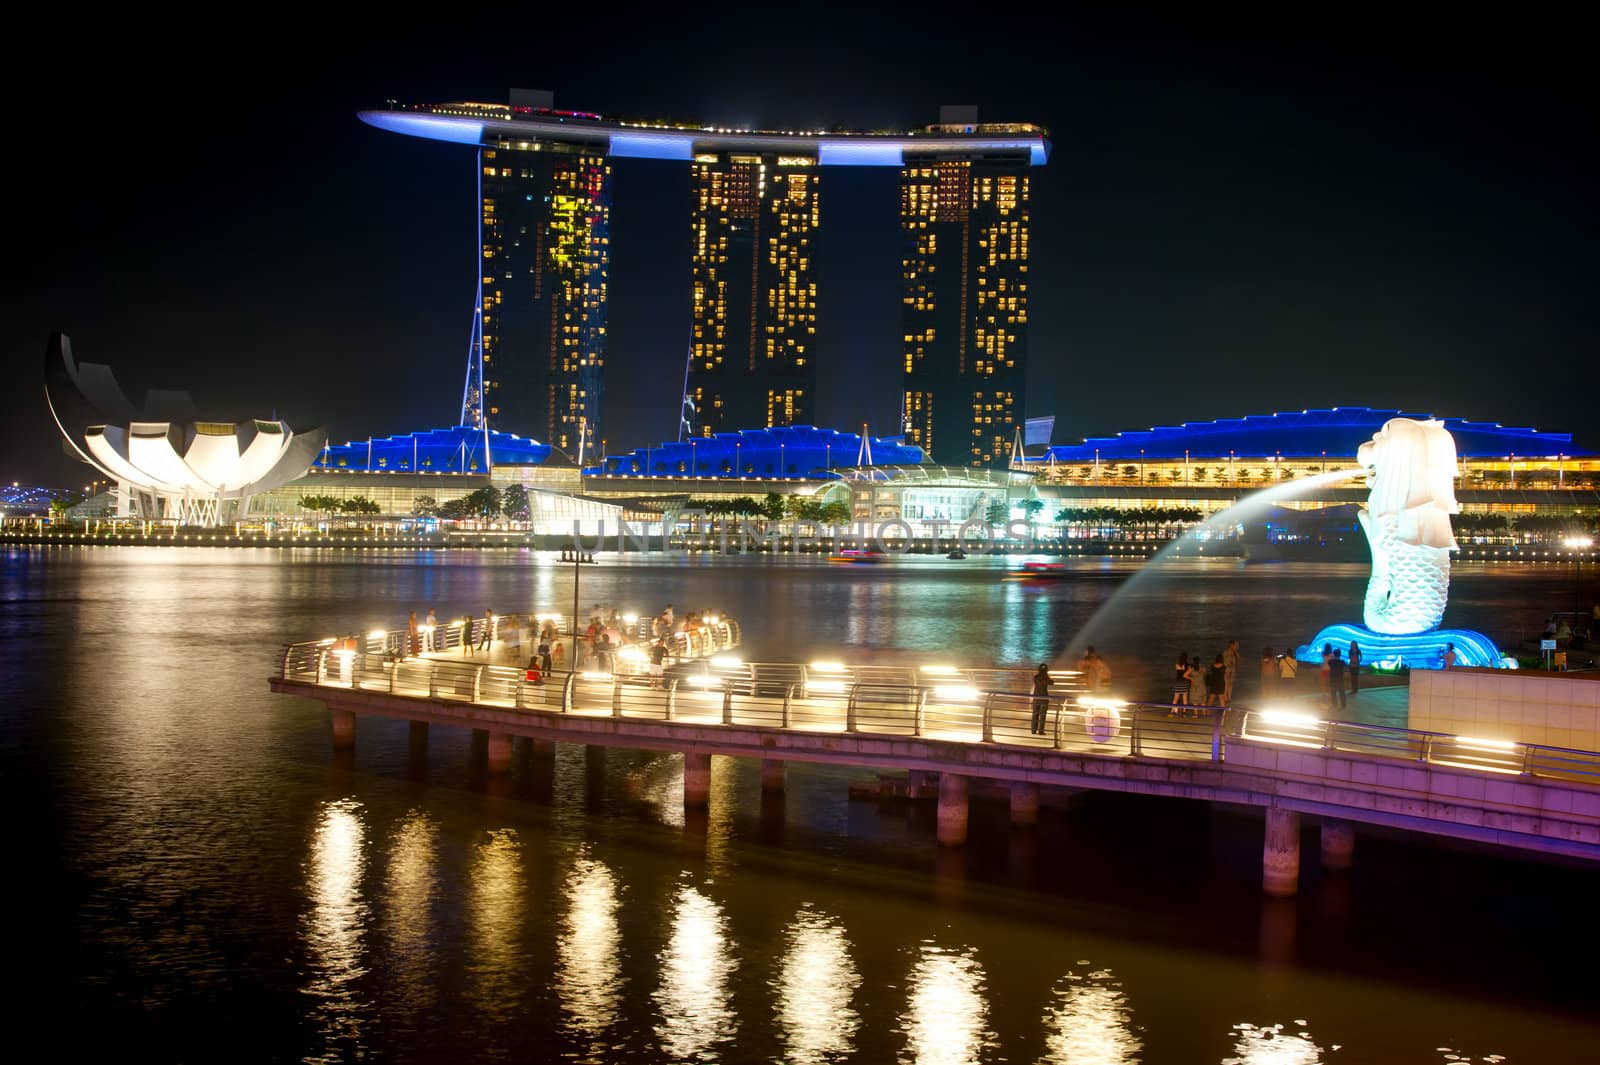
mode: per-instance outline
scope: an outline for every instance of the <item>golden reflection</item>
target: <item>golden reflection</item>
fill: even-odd
[[[360,884],[365,866],[365,827],[360,817],[361,805],[351,799],[325,803],[313,835],[307,870],[307,886],[312,908],[305,919],[305,938],[311,973],[306,992],[320,1001],[316,1011],[327,1039],[344,1043],[359,1041],[362,1013],[366,1005],[357,997],[357,985],[365,973],[362,933],[369,909],[361,894]]]
[[[677,894],[671,935],[660,957],[660,985],[654,996],[662,1016],[656,1030],[664,1049],[677,1060],[694,1060],[717,1042],[733,1035],[736,1019],[731,1007],[729,981],[736,967],[726,935],[726,918],[718,905],[691,886],[683,886]]]
[[[909,977],[910,1003],[900,1029],[907,1034],[909,1059],[919,1065],[962,1065],[980,1060],[981,1053],[995,1040],[987,1025],[987,1005],[984,995],[985,975],[970,949],[958,954],[925,942],[921,949],[921,957]]]
[[[1261,1028],[1244,1022],[1233,1026],[1235,1037],[1234,1056],[1223,1059],[1222,1065],[1319,1065],[1323,1058],[1324,1049],[1315,1043],[1309,1033],[1297,1021],[1296,1030],[1286,1031],[1283,1023]]]
[[[1109,970],[1095,970],[1082,974],[1070,971],[1056,989],[1052,1003],[1046,1009],[1043,1020],[1046,1034],[1046,1052],[1042,1061],[1067,1065],[1128,1065],[1140,1062],[1141,1041],[1131,1023],[1131,1014],[1125,994]]]
[[[568,882],[569,907],[565,920],[565,930],[557,942],[559,972],[555,982],[564,1006],[578,1029],[598,1038],[615,1019],[623,981],[620,954],[620,930],[616,915],[619,903],[617,882],[608,867],[603,863],[585,856],[578,858]]]
[[[526,991],[519,939],[523,916],[524,881],[522,843],[512,829],[494,830],[476,849],[471,870],[468,906],[471,921],[468,969],[480,1007],[491,1017],[507,1018]]]
[[[801,910],[785,931],[786,948],[777,982],[779,1016],[787,1041],[789,1063],[818,1063],[851,1053],[852,1041],[860,1021],[850,1002],[862,979],[851,958],[844,928],[837,920],[807,908]]]
[[[391,841],[386,887],[387,928],[399,994],[405,1007],[414,1010],[429,1008],[434,1002],[432,974],[434,964],[431,933],[431,910],[436,897],[437,825],[425,815],[414,810],[405,815]]]

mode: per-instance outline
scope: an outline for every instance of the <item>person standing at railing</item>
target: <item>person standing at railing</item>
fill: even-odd
[[[1229,706],[1233,705],[1233,696],[1241,659],[1239,641],[1235,638],[1229,641],[1224,653],[1224,680],[1223,701],[1220,705]]]
[[[1358,694],[1362,654],[1361,650],[1357,641],[1351,640],[1349,647],[1349,656],[1348,660],[1350,679],[1350,692],[1352,696]]]
[[[1045,735],[1046,725],[1049,703],[1048,699],[1051,680],[1047,663],[1040,663],[1032,679],[1032,711],[1031,732],[1036,735]]]
[[[434,608],[429,608],[422,625],[422,631],[425,641],[426,650],[431,652],[439,650],[439,642],[437,634],[438,622]]]
[[[408,657],[416,656],[420,652],[419,631],[419,624],[416,613],[413,609],[409,614],[407,626],[407,640],[404,655]]]
[[[650,684],[652,688],[661,688],[663,683],[664,665],[668,651],[664,637],[657,637],[649,652],[649,660]]]
[[[1277,689],[1279,678],[1279,665],[1276,657],[1270,647],[1263,647],[1259,667],[1261,688],[1260,693],[1263,699],[1269,698]]]
[[[552,670],[553,658],[550,630],[547,626],[546,631],[540,635],[536,650],[537,658],[540,664],[541,673],[548,675]]]
[[[1327,663],[1329,674],[1328,694],[1329,698],[1328,706],[1329,710],[1344,709],[1346,705],[1345,680],[1346,664],[1339,649],[1333,648]]]
[[[496,618],[491,608],[484,611],[483,628],[477,650],[488,652],[492,651],[492,647]]]
[[[1175,716],[1181,712],[1178,708],[1185,705],[1189,702],[1189,662],[1187,653],[1180,653],[1174,665],[1174,673],[1171,703],[1172,709],[1168,715]]]

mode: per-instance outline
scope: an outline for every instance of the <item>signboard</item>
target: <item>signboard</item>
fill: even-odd
[[[1555,651],[1557,643],[1555,639],[1541,639],[1540,644],[1541,651]]]

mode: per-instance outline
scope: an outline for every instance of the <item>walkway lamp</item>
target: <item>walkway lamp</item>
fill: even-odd
[[[1140,482],[1142,486],[1145,482],[1145,448],[1139,448],[1140,458]]]
[[[579,581],[581,566],[585,564],[596,564],[592,553],[580,549],[575,542],[573,547],[563,548],[560,562],[565,563],[571,562],[574,566],[574,601],[573,620],[571,632],[573,639],[573,668],[576,668],[578,647],[577,643],[579,631]]]
[[[1575,609],[1581,613],[1582,607],[1582,590],[1581,567],[1583,553],[1588,551],[1594,544],[1593,538],[1587,535],[1575,535],[1564,538],[1563,545],[1572,552],[1575,568]]]

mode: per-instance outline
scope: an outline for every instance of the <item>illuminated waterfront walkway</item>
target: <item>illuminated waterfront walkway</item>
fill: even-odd
[[[1268,894],[1293,895],[1298,885],[1301,815],[1320,821],[1322,860],[1334,868],[1350,864],[1354,824],[1378,825],[1532,851],[1600,860],[1600,754],[1313,718],[1289,712],[1230,709],[1199,717],[1170,717],[1168,706],[1131,704],[1086,696],[1075,672],[1054,673],[1043,736],[1029,729],[1035,704],[1029,671],[944,666],[854,666],[843,663],[746,663],[722,655],[677,663],[658,679],[623,661],[615,672],[559,672],[533,679],[522,669],[441,655],[405,658],[382,652],[395,634],[378,634],[376,654],[329,640],[284,647],[272,691],[319,700],[330,710],[336,746],[353,744],[357,716],[408,719],[416,730],[438,723],[485,731],[490,772],[509,769],[513,737],[684,753],[684,802],[695,806],[708,801],[711,755],[762,758],[764,789],[782,790],[787,761],[908,770],[929,781],[937,774],[939,842],[956,846],[966,841],[969,779],[1008,782],[1014,823],[1036,820],[1040,785],[1107,790],[1259,806],[1266,810],[1262,881]]]

